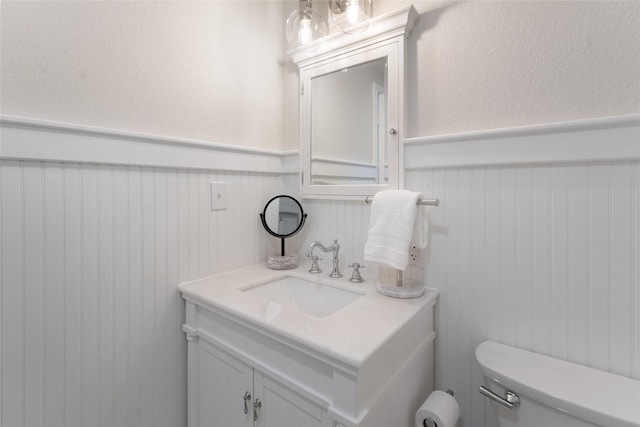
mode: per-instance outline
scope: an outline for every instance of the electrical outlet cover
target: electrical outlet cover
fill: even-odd
[[[418,246],[412,244],[410,247],[408,252],[409,256],[409,260],[408,265],[414,267],[421,267],[421,249],[417,247]]]
[[[211,209],[212,211],[221,210],[227,210],[227,197],[226,182],[216,182],[210,181],[210,193]]]

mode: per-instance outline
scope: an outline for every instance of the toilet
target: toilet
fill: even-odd
[[[578,427],[595,426],[618,427],[640,427],[640,381],[594,369],[494,342],[487,341],[480,344],[476,349],[476,358],[485,377],[485,384],[478,389],[489,400],[496,417],[498,427]]]

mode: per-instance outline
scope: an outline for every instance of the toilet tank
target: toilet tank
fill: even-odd
[[[490,341],[485,341],[476,348],[476,358],[485,377],[485,387],[503,397],[508,389],[520,397],[520,406],[509,409],[492,401],[499,427],[531,427],[535,426],[556,427],[574,427],[595,426],[618,427],[640,427],[640,381],[594,369]]]

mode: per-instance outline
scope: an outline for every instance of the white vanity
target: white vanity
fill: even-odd
[[[412,426],[415,411],[433,389],[433,309],[438,291],[428,289],[420,299],[400,300],[378,294],[372,281],[354,285],[344,278],[336,279],[306,273],[306,266],[286,271],[269,270],[263,265],[258,265],[182,284],[178,287],[186,301],[186,322],[183,328],[188,339],[188,426],[250,427],[367,426]]]

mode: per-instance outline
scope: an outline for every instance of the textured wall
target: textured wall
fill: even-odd
[[[486,1],[454,2],[383,0],[377,3],[376,14],[381,14],[412,3],[421,15],[409,39],[407,69],[407,137],[443,134],[636,113],[640,112],[640,23],[640,2]],[[289,124],[285,147],[295,149],[298,143],[292,132],[294,125]],[[297,92],[291,89],[286,92],[285,105],[292,110]],[[290,87],[295,75],[288,73],[285,77],[285,88]],[[285,120],[297,120],[292,114]]]
[[[1,103],[2,113],[81,124],[265,148],[298,148],[297,75],[289,57],[282,62],[284,17],[295,7],[295,2],[155,2],[30,2],[2,1]],[[640,33],[640,2],[444,2],[414,1],[421,16],[409,41],[408,70],[408,136],[421,136],[640,112]],[[405,1],[382,0],[377,7],[378,14],[409,4]]]
[[[548,2],[542,1],[484,2],[414,2],[421,15],[410,40],[408,59],[408,136],[423,136],[626,114],[640,112],[640,26],[640,2]]]
[[[282,35],[283,31],[282,4],[278,2],[232,1],[178,2],[45,2],[1,1],[0,109],[2,113],[70,123],[245,146],[282,149]]]

